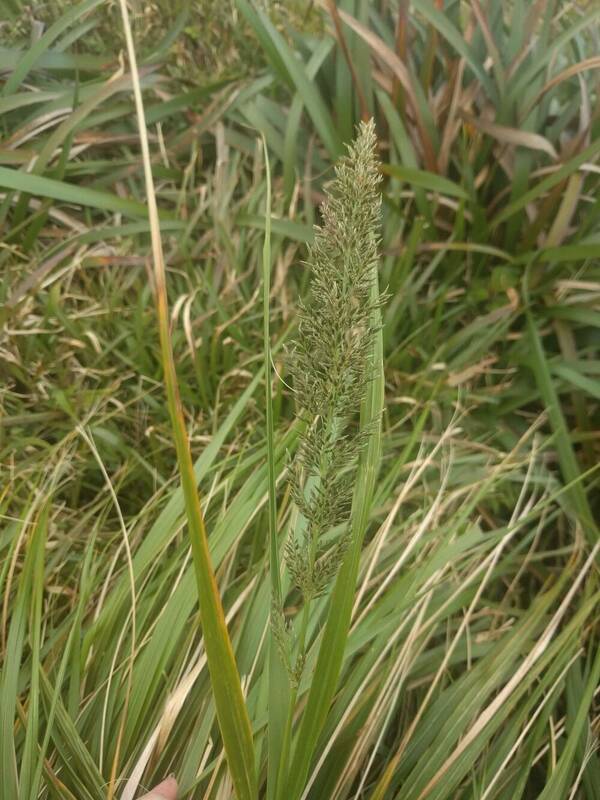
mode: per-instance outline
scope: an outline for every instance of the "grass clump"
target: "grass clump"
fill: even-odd
[[[186,495],[202,492],[208,551],[239,676],[228,670],[238,709],[247,713],[248,796],[287,800],[598,800],[599,671],[597,497],[599,366],[597,352],[599,266],[597,19],[594,3],[402,3],[377,0],[312,4],[306,23],[289,3],[222,3],[203,30],[214,3],[199,0],[179,7],[157,3],[147,42],[142,19],[132,27],[140,55],[140,78],[170,304],[161,321],[170,332],[183,415],[177,426],[196,463],[186,462]],[[104,23],[109,4],[51,2],[53,33],[29,48],[31,25],[1,49],[0,247],[0,597],[0,800],[131,800],[173,771],[183,800],[229,800],[233,794],[225,735],[215,706],[215,669],[209,671],[186,513],[164,385],[148,256],[150,229],[128,61],[119,61],[121,41]],[[355,160],[337,162],[360,119],[372,118],[360,134],[373,183],[359,192]],[[268,181],[258,130],[264,135],[273,182]],[[270,624],[283,628],[284,665]],[[377,131],[379,166],[365,143]],[[262,322],[255,306],[262,289],[266,313]],[[391,297],[380,310],[379,281]],[[10,1],[12,20],[25,7]]]

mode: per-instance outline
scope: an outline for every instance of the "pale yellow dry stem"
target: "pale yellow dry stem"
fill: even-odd
[[[558,762],[557,747],[557,741],[560,735],[554,721],[552,713],[549,718],[550,740],[550,773],[554,773]]]
[[[361,768],[362,776],[354,797],[360,797],[371,768],[379,752],[379,747],[388,729],[389,722],[396,710],[396,703],[411,669],[428,642],[428,637],[423,637],[416,647],[421,634],[423,619],[430,601],[433,596],[433,590],[424,597],[417,618],[412,626],[393,666],[389,673],[363,726],[351,754],[347,759],[346,766],[337,783],[334,796],[345,797],[351,787],[359,768]],[[367,751],[373,741],[371,754],[365,767],[361,767]],[[379,728],[379,735],[375,735]]]
[[[434,461],[435,457],[440,450],[454,434],[459,420],[455,414],[455,418],[439,438],[438,442],[428,456],[419,463],[418,468],[412,471],[382,526],[381,541],[381,547],[388,534],[394,519],[405,500],[424,472]],[[422,536],[428,528],[442,498],[442,493],[438,492],[435,500],[415,534],[408,543],[401,556],[392,568],[353,624],[353,630],[359,624],[380,596],[402,567]],[[375,554],[365,577],[361,583],[354,606],[353,613],[359,608],[371,574],[375,564],[375,559],[379,553],[379,549]],[[447,472],[444,479],[447,480]]]
[[[144,772],[153,754],[162,752],[179,714],[196,681],[206,666],[206,655],[201,641],[192,658],[192,663],[178,684],[171,692],[167,698],[162,716],[148,739],[140,756],[134,766],[119,800],[133,800],[138,789]],[[256,583],[255,577],[237,598],[228,612],[226,620],[229,625],[235,617],[254,588]]]
[[[365,574],[361,577],[352,612],[353,620],[361,605],[364,595],[370,584],[372,575],[374,571],[393,524],[403,504],[408,496],[410,490],[416,482],[416,473],[425,460],[430,461],[431,457],[423,458],[424,443],[422,442],[408,477],[392,506],[385,520],[375,535],[372,544],[369,548],[372,552],[369,557]],[[360,616],[353,625],[357,625],[360,621]]]
[[[211,779],[203,796],[203,800],[212,800],[213,796],[213,791],[219,777],[222,774],[224,761],[224,750],[220,751],[212,772]]]
[[[17,565],[19,561],[20,552],[27,535],[28,528],[34,525],[33,519],[38,511],[40,498],[36,498],[36,502],[32,502],[29,506],[21,527],[10,563],[7,575],[5,592],[4,593],[2,613],[2,651],[6,653],[6,648],[8,616],[10,606],[9,601],[12,591],[12,586]]]
[[[521,513],[521,508],[531,480],[535,460],[532,456],[529,463],[528,471],[524,480],[516,506],[509,523],[507,532],[485,561],[488,566],[480,584],[465,614],[451,643],[446,649],[444,657],[412,722],[394,756],[394,763],[398,764],[400,759],[431,700],[438,685],[446,671],[451,658],[471,619],[485,589],[493,575],[494,570],[508,542],[513,538],[520,528],[517,523],[521,517],[527,517],[535,503],[533,495]]]
[[[551,78],[531,101],[528,106],[528,110],[537,106],[543,95],[552,88],[557,85],[584,71],[600,68],[600,56],[594,56],[577,63],[567,68]],[[523,113],[527,113],[524,109]]]
[[[578,208],[583,185],[584,177],[581,173],[577,172],[569,178],[566,188],[562,195],[562,199],[550,230],[543,245],[549,247],[559,246],[571,232],[570,225],[572,219]]]
[[[427,592],[425,597],[418,600],[406,615],[400,624],[392,634],[371,668],[357,689],[339,721],[324,747],[302,794],[301,800],[305,800],[319,772],[344,726],[347,721],[351,716],[358,703],[364,695],[366,689],[375,677],[377,670],[397,641],[400,635],[409,622],[419,611],[423,605],[428,602]],[[425,584],[425,592],[437,577],[437,573]]]
[[[223,739],[224,748],[228,751],[228,764],[239,796],[254,800],[257,790],[251,726],[243,696],[234,653],[227,629],[225,616],[210,556],[208,541],[182,408],[173,353],[169,320],[165,265],[160,230],[158,210],[152,174],[148,137],[137,62],[126,1],[119,0],[130,66],[144,173],[154,268],[155,296],[164,380],[188,520],[201,618],[217,716]],[[111,789],[114,783],[115,774],[113,769]]]
[[[532,760],[531,765],[532,768],[541,761],[551,748],[550,742],[549,742],[540,748]],[[564,723],[564,717],[557,724],[554,734],[557,741],[561,737],[566,733],[566,727]]]
[[[510,680],[478,718],[453,752],[420,794],[418,800],[424,800],[429,792],[444,776],[448,770],[468,747],[478,736],[525,677],[529,671],[544,653],[551,641],[574,596],[579,589],[586,575],[594,564],[597,555],[600,551],[600,539],[591,551],[583,566],[545,631],[536,644],[523,661]]]
[[[575,800],[577,790],[582,780],[584,773],[589,761],[599,748],[598,740],[595,738],[590,729],[588,732],[588,740],[586,743],[586,750],[585,750],[581,765],[574,781],[568,800]]]
[[[574,662],[582,655],[583,650],[578,650],[568,662],[557,678],[547,691],[545,696],[525,725],[505,758],[499,766],[496,772],[479,800],[486,800],[502,774],[504,770],[517,751],[536,721],[557,688],[561,683]]]

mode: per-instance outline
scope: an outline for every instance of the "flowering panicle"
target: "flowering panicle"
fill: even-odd
[[[349,542],[349,523],[354,482],[358,458],[368,439],[369,431],[359,428],[359,411],[372,371],[371,357],[375,332],[373,317],[374,304],[371,295],[373,275],[378,261],[380,214],[379,176],[375,150],[375,128],[371,121],[361,124],[357,138],[335,168],[335,178],[322,209],[323,225],[315,230],[315,241],[309,248],[307,264],[312,272],[311,292],[307,303],[300,304],[298,336],[290,351],[290,365],[299,413],[306,426],[290,471],[291,494],[299,512],[299,523],[285,545],[286,564],[293,581],[307,602],[322,592],[335,576]]]

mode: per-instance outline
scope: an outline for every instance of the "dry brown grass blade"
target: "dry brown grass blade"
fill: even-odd
[[[398,5],[397,20],[395,28],[395,38],[396,53],[401,61],[405,62],[407,58],[408,30],[408,20],[409,0],[400,0]],[[392,98],[395,106],[400,108],[401,114],[403,110],[402,95],[403,90],[402,85],[397,76],[394,75],[392,87]]]
[[[500,53],[497,47],[487,21],[485,13],[481,7],[479,0],[471,0],[471,4],[473,11],[483,35],[489,54],[492,59],[496,69],[502,80],[504,80],[504,72]]]
[[[546,246],[559,246],[569,234],[569,226],[578,206],[583,186],[584,176],[580,173],[576,173],[569,179],[553,223],[545,242]]]
[[[438,167],[440,174],[444,175],[447,172],[452,146],[457,136],[461,129],[462,124],[459,118],[459,109],[462,107],[467,107],[462,86],[466,60],[461,58],[453,71],[452,80],[453,85],[452,89],[450,105],[444,127],[440,149],[438,156]]]
[[[523,118],[527,117],[532,108],[536,106],[545,93],[565,81],[588,70],[600,69],[600,56],[595,56],[570,66],[556,75],[546,83],[525,109],[521,113]]]
[[[365,96],[361,84],[359,80],[350,54],[335,0],[325,0],[324,4],[330,14],[335,30],[336,36],[351,75],[352,82],[356,92],[361,110],[361,119],[366,122],[371,117]]]
[[[541,135],[498,124],[472,115],[464,111],[460,111],[460,115],[466,122],[482,132],[487,134],[503,144],[522,147],[547,153],[554,160],[558,160],[558,154],[550,141]]]
[[[534,34],[535,28],[539,21],[545,13],[548,4],[548,0],[537,0],[531,8],[525,24],[525,31],[522,40],[524,43],[520,51],[510,65],[507,71],[507,79],[514,75],[527,56],[534,44]]]
[[[57,253],[45,260],[37,267],[30,272],[15,288],[5,303],[5,307],[7,311],[12,311],[20,302],[25,296],[37,288],[50,272],[72,254],[76,247],[76,243],[71,243]]]
[[[410,74],[407,68],[396,53],[386,45],[384,41],[354,18],[343,10],[339,10],[340,18],[367,43],[375,55],[392,73],[398,80],[403,88],[410,105],[415,122],[419,132],[421,149],[423,153],[425,164],[428,170],[436,172],[437,166],[434,149],[422,117]]]

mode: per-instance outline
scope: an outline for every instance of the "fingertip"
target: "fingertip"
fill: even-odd
[[[173,776],[169,776],[168,778],[153,788],[150,793],[149,793],[139,800],[176,800],[178,787],[177,782]]]

